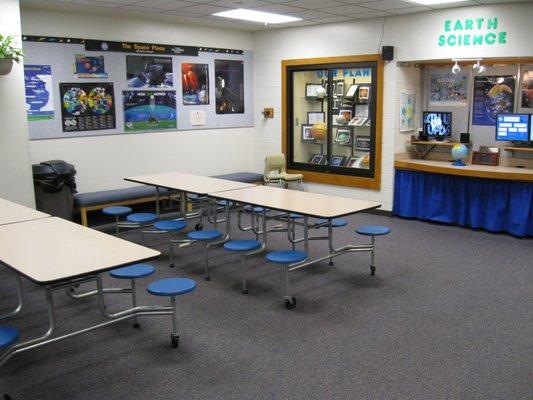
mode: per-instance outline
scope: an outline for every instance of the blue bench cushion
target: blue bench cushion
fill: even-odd
[[[151,265],[147,264],[134,264],[129,266],[118,268],[110,271],[110,275],[115,278],[122,279],[135,279],[150,276],[155,272],[155,268]]]
[[[217,203],[218,206],[227,206],[225,205],[229,202],[226,200],[218,200]],[[230,201],[229,203],[231,207],[232,203],[232,202]]]
[[[0,348],[5,348],[10,346],[17,342],[19,338],[19,330],[15,328],[5,326],[1,326],[0,329]]]
[[[304,217],[300,214],[294,213],[290,213],[289,216],[290,219],[301,219]]]
[[[114,206],[110,207],[107,207],[102,210],[103,213],[108,215],[112,215],[119,216],[131,213],[132,211],[133,210],[129,207],[123,206]]]
[[[160,230],[167,231],[178,231],[184,229],[187,225],[185,221],[183,220],[161,220],[163,221],[158,221],[153,224],[153,227]]]
[[[223,247],[227,250],[232,251],[250,251],[255,250],[261,247],[261,242],[260,242],[256,240],[233,240],[225,243]]]
[[[332,220],[332,226],[335,227],[342,227],[347,225],[347,221],[343,219],[339,218],[335,218],[333,219]],[[326,219],[317,219],[316,222],[316,224],[325,224],[324,227],[327,227],[328,220]]]
[[[263,182],[263,175],[258,173],[242,172],[236,172],[238,173],[233,173],[213,176],[214,178],[223,179],[240,182],[246,183]]]
[[[129,222],[140,223],[148,223],[156,220],[157,219],[157,215],[152,213],[135,213],[127,216],[126,218]]]
[[[390,228],[384,226],[374,225],[366,225],[368,226],[363,226],[359,227],[355,230],[358,234],[370,236],[376,236],[385,235],[389,233],[390,233]]]
[[[147,291],[153,295],[162,296],[172,296],[185,294],[193,291],[196,287],[196,283],[194,280],[186,278],[166,278],[168,279],[163,279],[153,282],[147,287]]]
[[[188,238],[193,240],[204,241],[217,239],[223,236],[223,235],[220,231],[216,230],[202,230],[198,231],[193,231],[188,233],[187,236]]]
[[[78,207],[85,207],[109,203],[116,203],[122,201],[154,196],[156,195],[156,188],[151,186],[144,185],[142,186],[137,186],[128,188],[102,191],[86,193],[77,193],[74,197],[74,204]],[[164,196],[168,195],[168,189],[160,188],[160,195]]]
[[[244,210],[248,212],[261,213],[263,212],[263,207],[258,206],[252,207],[251,205],[247,205],[243,207]],[[271,211],[267,208],[264,210],[267,212]]]
[[[308,257],[306,253],[301,251],[295,250],[285,250],[281,251],[276,251],[268,253],[266,257],[268,261],[275,263],[286,264],[291,264],[297,262],[304,261]]]

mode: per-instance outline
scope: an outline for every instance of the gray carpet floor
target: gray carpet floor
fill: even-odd
[[[282,307],[283,277],[281,269],[267,263],[261,254],[249,260],[249,295],[241,295],[239,257],[219,248],[212,251],[212,282],[204,282],[201,247],[194,246],[179,250],[176,269],[169,269],[166,237],[148,236],[147,245],[164,251],[162,258],[152,263],[158,268],[155,276],[138,281],[139,297],[143,303],[154,304],[162,300],[146,294],[145,286],[159,277],[184,276],[198,280],[198,290],[180,298],[180,347],[170,348],[171,319],[167,316],[141,319],[141,328],[134,331],[128,321],[15,356],[0,368],[0,388],[16,399],[318,399],[533,399],[532,370],[533,240],[455,227],[362,213],[348,218],[350,226],[334,230],[337,245],[367,241],[352,232],[356,225],[372,223],[391,226],[392,234],[377,239],[377,274],[373,278],[369,272],[369,254],[350,254],[337,257],[332,268],[326,262],[292,274],[293,290],[299,304],[293,311]],[[58,334],[102,320],[94,299],[72,300],[61,292],[56,294]],[[22,329],[22,339],[45,332],[47,326],[43,289],[24,281],[26,303],[22,315],[8,322]],[[0,313],[8,310],[15,300],[13,280],[5,269],[0,278]],[[270,235],[269,249],[288,249],[284,233]],[[111,310],[129,305],[128,295],[107,296]],[[312,242],[311,255],[318,256],[328,250],[326,242]],[[139,242],[139,233],[131,230],[122,237]],[[118,283],[106,275],[105,281],[109,286]]]

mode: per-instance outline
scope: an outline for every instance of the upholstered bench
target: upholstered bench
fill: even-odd
[[[112,206],[121,206],[144,203],[155,201],[156,197],[156,187],[143,185],[128,188],[76,194],[74,198],[74,207],[80,211],[82,225],[87,226],[87,212],[91,211],[100,210]],[[164,199],[168,197],[168,189],[160,188],[160,198]]]

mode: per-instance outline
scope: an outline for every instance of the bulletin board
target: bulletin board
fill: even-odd
[[[249,51],[185,46],[88,40],[84,39],[23,36],[23,49],[26,55],[25,64],[26,99],[30,140],[155,132],[168,132],[184,130],[247,127],[253,126],[253,52]]]

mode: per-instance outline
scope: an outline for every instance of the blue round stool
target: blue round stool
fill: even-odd
[[[233,240],[227,242],[223,245],[224,249],[235,252],[239,252],[241,256],[242,272],[242,294],[248,294],[247,286],[246,269],[246,257],[247,253],[261,248],[262,244],[259,240]]]
[[[375,253],[374,255],[375,247],[375,236],[380,236],[389,234],[391,230],[388,227],[376,225],[369,225],[365,226],[362,226],[355,229],[355,232],[361,235],[367,236],[371,236],[371,264],[370,268],[371,272],[371,275],[375,275],[375,269],[376,271],[375,262]]]
[[[178,320],[176,302],[176,296],[186,294],[195,290],[197,285],[194,280],[186,278],[168,278],[155,281],[148,285],[147,290],[150,294],[157,296],[170,297],[171,301],[173,320],[172,318],[173,326],[171,337],[171,343],[174,348],[178,347],[179,343],[179,336],[177,330],[177,326]]]
[[[347,226],[347,222],[345,219],[339,218],[334,218],[330,221],[332,222],[332,227],[334,228]],[[328,224],[329,220],[327,219],[317,219],[315,223],[318,225],[323,225],[323,227],[328,227]]]
[[[126,219],[129,222],[137,225],[137,227],[141,228],[142,238],[142,242],[144,245],[145,241],[145,233],[143,230],[146,225],[156,220],[157,220],[157,215],[153,213],[135,213],[127,216]]]
[[[134,308],[137,306],[136,284],[135,280],[141,278],[147,277],[151,275],[155,272],[155,268],[149,264],[135,264],[128,266],[114,269],[109,272],[110,276],[117,279],[125,279],[130,280],[131,284],[131,289],[123,289],[122,292],[124,293],[131,292],[132,296],[132,303]],[[133,318],[133,322],[134,320],[133,328],[139,328],[140,326],[137,320],[137,316]]]
[[[192,231],[187,234],[187,237],[192,240],[202,242],[206,244],[204,244],[205,252],[205,275],[204,280],[209,281],[210,280],[209,271],[209,257],[208,253],[211,242],[215,241],[223,237],[222,231],[214,230],[201,230],[199,231]]]
[[[103,214],[115,216],[116,234],[119,235],[119,217],[125,215],[129,214],[133,211],[130,207],[122,206],[111,206],[109,207],[105,207],[102,211]]]
[[[243,207],[243,210],[254,213],[259,214],[263,212],[263,208],[265,211],[265,212],[269,212],[271,210],[267,208],[264,209],[263,207],[259,206],[258,206],[247,205]]]
[[[20,334],[18,329],[6,326],[0,326],[0,349],[4,349],[9,347],[16,343],[18,341]]]
[[[167,232],[171,234],[182,230],[187,227],[187,223],[183,220],[179,220],[173,219],[175,220],[163,220],[155,222],[153,225],[154,228],[162,232]],[[171,236],[169,243],[169,248],[170,260],[169,267],[174,268],[173,240]]]
[[[290,270],[289,265],[304,262],[308,258],[308,254],[306,252],[295,250],[283,250],[281,251],[274,251],[267,254],[266,257],[267,260],[273,263],[285,265],[286,277],[286,292],[284,298],[285,307],[288,309],[293,309],[296,305],[296,298],[291,295],[291,288],[289,274]]]

